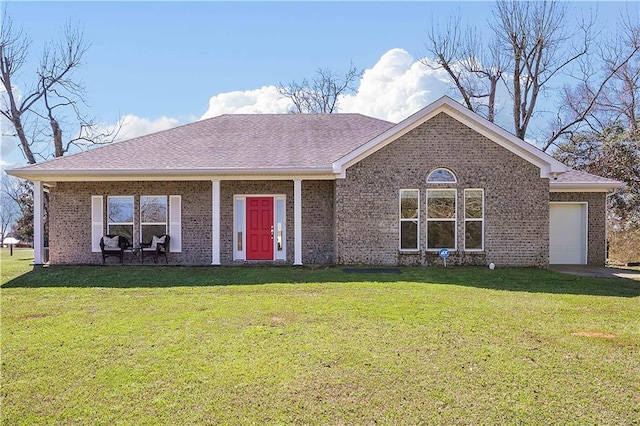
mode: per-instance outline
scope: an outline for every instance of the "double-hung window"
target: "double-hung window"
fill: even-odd
[[[134,214],[134,196],[109,196],[107,199],[107,234],[112,235],[119,235],[127,238],[130,243],[133,242]]]
[[[420,221],[419,208],[419,190],[415,189],[402,189],[400,192],[400,250],[407,251],[415,251],[419,249],[418,243],[419,239],[419,225]]]
[[[167,234],[167,196],[140,196],[140,230],[141,242],[148,243],[153,239],[153,236],[161,236]]]
[[[484,189],[465,189],[464,193],[465,213],[465,240],[464,244],[467,251],[480,251],[484,250]]]
[[[457,232],[456,226],[457,218],[456,205],[457,189],[427,189],[427,250],[438,250],[444,248],[451,250],[456,250]]]

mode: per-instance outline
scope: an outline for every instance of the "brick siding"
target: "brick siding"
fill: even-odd
[[[210,265],[212,258],[212,208],[211,181],[154,182],[61,182],[51,189],[50,214],[50,260],[52,264],[89,264],[102,262],[101,254],[91,252],[91,195],[104,195],[103,216],[104,229],[106,233],[106,210],[107,196],[125,195],[134,197],[134,236],[139,235],[139,201],[141,195],[181,195],[182,215],[182,253],[169,253],[168,260],[173,264]],[[328,264],[333,262],[333,181],[304,181],[302,185],[303,241],[303,262],[313,264]],[[287,259],[285,263],[292,264],[294,255],[293,202],[293,181],[221,181],[221,264],[233,264],[233,195],[267,195],[284,194],[286,198],[286,241]],[[116,258],[108,258],[109,263],[115,262]]]
[[[349,168],[344,179],[333,181],[302,181],[303,264],[332,264],[422,265],[442,263],[435,252],[426,252],[426,188],[457,188],[457,249],[447,261],[451,264],[488,264],[523,266],[544,266],[548,264],[549,201],[589,201],[589,264],[604,264],[605,194],[598,193],[549,193],[549,180],[540,178],[538,168],[445,114],[439,115]],[[104,222],[106,230],[106,197],[112,195],[134,195],[135,234],[139,228],[139,200],[141,195],[182,195],[182,253],[169,253],[170,263],[208,265],[212,259],[211,208],[211,181],[149,182],[60,182],[51,189],[50,214],[50,259],[52,263],[102,263],[100,253],[91,253],[91,195],[104,195]],[[233,264],[233,195],[284,195],[286,199],[286,264],[293,264],[294,252],[293,181],[221,181],[221,264]],[[485,249],[481,252],[464,252],[464,188],[483,188],[485,196]],[[420,189],[419,253],[402,253],[399,249],[399,189]],[[448,168],[456,174],[458,181],[455,185],[426,185],[429,171],[440,167]]]
[[[549,180],[540,178],[540,170],[531,164],[445,114],[439,115],[349,168],[344,179],[337,180],[335,195],[336,262],[340,264],[424,264],[443,263],[434,252],[426,252],[426,188],[451,187],[457,189],[457,216],[458,250],[447,260],[451,264],[486,264],[494,261],[497,265],[540,266],[548,265]],[[399,251],[399,189],[420,189],[420,254],[404,254]],[[464,252],[464,188],[483,188],[485,192],[485,252]],[[426,185],[426,179],[431,170],[440,167],[448,168],[457,175],[458,183],[453,185]]]
[[[106,214],[107,196],[134,196],[134,236],[139,236],[139,201],[141,195],[181,195],[182,217],[182,253],[169,253],[168,259],[171,263],[188,264],[210,264],[212,243],[211,234],[211,182],[59,182],[56,186],[51,188],[50,205],[50,263],[57,264],[102,263],[101,253],[92,253],[91,234],[91,195],[104,195],[103,218],[105,232],[107,223]],[[108,258],[109,263],[116,262],[115,258]]]

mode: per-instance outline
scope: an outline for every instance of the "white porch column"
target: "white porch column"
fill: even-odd
[[[302,265],[302,201],[301,180],[294,180],[294,265]]]
[[[220,216],[220,180],[212,180],[212,265],[220,265]]]
[[[44,195],[42,181],[33,181],[34,203],[34,242],[33,240],[34,248],[34,265],[43,265],[44,243],[44,228],[43,224],[44,208]]]

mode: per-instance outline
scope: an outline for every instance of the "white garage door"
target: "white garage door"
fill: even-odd
[[[550,235],[549,260],[550,264],[586,264],[587,250],[587,203],[550,203]]]

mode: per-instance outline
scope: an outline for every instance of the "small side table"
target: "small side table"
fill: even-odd
[[[141,263],[142,263],[142,259],[140,255],[141,253],[141,249],[139,245],[134,245],[134,246],[127,249],[124,252],[131,255],[130,259],[132,263],[134,259],[135,259]]]

